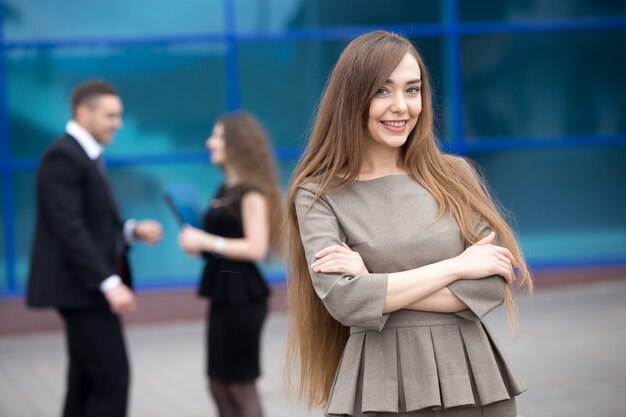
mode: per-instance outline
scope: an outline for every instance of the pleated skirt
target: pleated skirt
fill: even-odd
[[[450,416],[457,414],[427,414],[435,412],[483,412],[481,408],[498,403],[504,404],[526,389],[481,321],[468,320],[452,314],[429,313],[403,310],[390,316],[383,330],[379,332],[357,328],[352,328],[336,374],[326,411],[327,416],[358,416],[380,415],[371,413],[389,413],[399,415],[415,416],[417,412],[425,412],[425,416],[435,415]],[[513,411],[498,417],[515,416],[513,400]],[[460,416],[472,416],[476,414],[458,414]]]
[[[474,407],[462,407],[443,410],[425,410],[408,413],[395,414],[391,413],[370,413],[354,415],[357,417],[439,417],[517,417],[516,403],[515,399],[498,402],[484,406]]]

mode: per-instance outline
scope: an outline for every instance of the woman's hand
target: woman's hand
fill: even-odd
[[[354,251],[344,243],[341,246],[333,245],[325,248],[316,254],[317,260],[310,266],[315,272],[330,273],[340,273],[354,275],[368,274],[368,271],[359,253]]]
[[[178,239],[179,245],[183,251],[185,251],[188,255],[196,257],[200,255],[204,251],[211,251],[214,245],[215,237],[204,231],[188,225],[185,225],[179,234]]]
[[[479,279],[494,275],[499,275],[505,278],[508,283],[512,283],[516,278],[513,267],[518,267],[515,259],[509,250],[503,247],[498,246],[491,244],[495,239],[495,232],[491,232],[490,234],[473,245],[469,247],[461,254],[454,259],[457,263],[460,275],[462,279]]]

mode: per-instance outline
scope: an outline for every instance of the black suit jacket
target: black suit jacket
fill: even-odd
[[[27,290],[27,304],[33,307],[80,308],[109,307],[99,287],[103,280],[114,274],[119,274],[120,257],[125,260],[126,247],[122,243],[123,222],[97,163],[89,158],[79,143],[68,134],[51,144],[42,157],[36,180],[37,218]],[[130,284],[130,273],[124,279]]]

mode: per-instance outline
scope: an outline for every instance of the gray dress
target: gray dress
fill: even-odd
[[[527,389],[507,362],[481,318],[503,302],[505,281],[498,276],[475,280],[458,280],[447,287],[470,308],[458,313],[437,313],[408,310],[400,310],[390,314],[383,313],[388,273],[413,269],[459,255],[466,247],[455,219],[447,213],[436,222],[437,203],[430,193],[408,176],[392,175],[371,180],[354,182],[313,202],[317,188],[312,184],[303,185],[298,191],[295,202],[303,245],[309,265],[314,262],[316,253],[324,247],[345,242],[360,254],[370,273],[365,275],[329,274],[310,272],[315,290],[332,316],[350,329],[350,335],[337,370],[326,411],[326,415],[360,415],[364,413],[408,413],[419,410],[440,410],[459,407],[478,407],[511,399]]]

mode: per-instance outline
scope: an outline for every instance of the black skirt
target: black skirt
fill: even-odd
[[[226,382],[245,382],[254,380],[260,376],[260,339],[262,326],[267,312],[267,299],[244,304],[233,304],[211,303],[208,310],[207,353],[207,373],[209,377]]]

